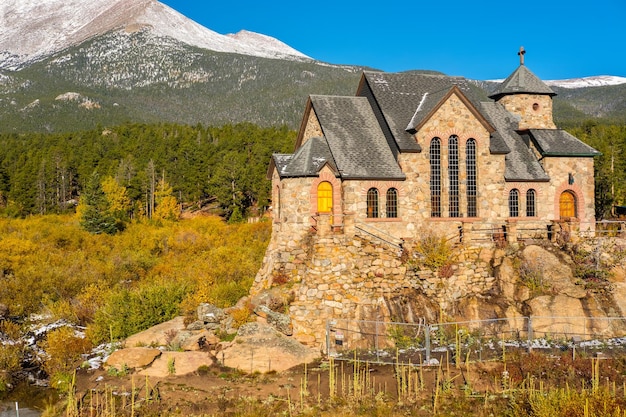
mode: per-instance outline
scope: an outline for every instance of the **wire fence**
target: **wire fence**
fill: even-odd
[[[626,317],[554,317],[533,316],[427,324],[425,320],[419,320],[415,323],[346,320],[340,319],[327,321],[326,336],[327,354],[338,360],[354,360],[379,364],[430,365],[445,361],[462,362],[501,360],[509,351],[540,351],[549,354],[556,354],[568,350],[577,351],[586,354],[613,356],[626,354]]]

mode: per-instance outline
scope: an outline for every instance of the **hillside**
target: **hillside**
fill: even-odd
[[[122,124],[127,122],[142,123],[169,122],[192,125],[219,125],[230,123],[248,122],[264,126],[286,125],[293,130],[298,127],[307,96],[313,94],[351,95],[355,92],[362,67],[335,65],[316,61],[274,38],[245,30],[233,35],[222,35],[200,25],[156,0],[96,0],[89,2],[78,0],[8,0],[0,3],[0,132],[69,132]],[[559,95],[555,99],[555,118],[558,124],[573,126],[591,118],[620,123],[626,122],[626,85],[620,77],[599,76],[573,80],[550,81]],[[490,92],[497,84],[492,81],[476,81],[478,85]]]
[[[193,125],[199,123],[216,125],[246,121],[264,126],[286,124],[293,129],[301,116],[306,98],[309,94],[354,94],[361,68],[332,66],[319,63],[273,59],[211,51],[191,46],[167,37],[158,36],[147,29],[131,33],[114,31],[71,48],[21,70],[0,72],[0,132],[46,131],[52,132],[88,129],[99,125],[114,125],[126,122],[151,122],[166,121]]]

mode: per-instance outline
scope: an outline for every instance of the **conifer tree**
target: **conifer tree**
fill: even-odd
[[[95,234],[114,234],[122,229],[122,224],[116,220],[114,216],[110,214],[110,205],[100,183],[100,178],[96,170],[94,171],[86,185],[80,200],[80,207],[78,211],[80,215],[80,223],[83,228],[89,232]]]

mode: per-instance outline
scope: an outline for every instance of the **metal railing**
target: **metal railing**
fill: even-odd
[[[329,320],[326,327],[326,353],[338,360],[355,360],[372,363],[426,365],[435,364],[444,360],[465,362],[472,361],[501,360],[510,350],[527,351],[534,350],[549,353],[558,353],[568,349],[599,352],[609,355],[626,354],[626,317],[576,317],[554,316],[531,316],[428,324],[422,319],[415,323],[345,320],[341,319]]]
[[[355,222],[355,229],[369,236],[379,240],[399,250],[403,250],[403,240],[395,237],[388,233],[371,225],[360,222]]]

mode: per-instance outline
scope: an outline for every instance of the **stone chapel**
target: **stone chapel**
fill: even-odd
[[[293,154],[273,154],[268,173],[272,181],[273,218],[275,233],[285,233],[295,240],[312,231],[339,233],[356,228],[399,245],[428,231],[470,244],[490,241],[498,233],[513,239],[520,234],[545,235],[562,226],[583,231],[594,230],[594,175],[593,158],[599,152],[554,125],[552,97],[557,94],[525,66],[522,48],[519,66],[487,99],[483,90],[465,78],[410,72],[397,73],[363,72],[355,97],[313,95],[308,98]]]

